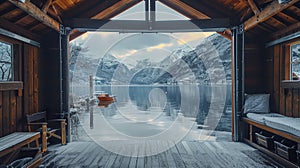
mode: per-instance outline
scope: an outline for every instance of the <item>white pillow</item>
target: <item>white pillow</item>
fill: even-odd
[[[269,113],[270,111],[269,104],[270,94],[256,94],[248,95],[248,93],[245,97],[244,112],[245,114],[250,112],[257,113]]]

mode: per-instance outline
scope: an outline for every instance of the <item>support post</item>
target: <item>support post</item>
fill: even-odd
[[[60,60],[61,64],[60,68],[61,80],[61,84],[60,90],[61,88],[61,114],[63,114],[63,118],[66,118],[68,122],[67,123],[67,142],[70,142],[70,135],[71,137],[70,131],[71,127],[70,120],[70,115],[69,110],[70,112],[69,101],[69,87],[70,83],[69,78],[69,62],[70,54],[69,39],[69,35],[71,31],[71,29],[67,27],[65,27],[61,25],[60,28],[60,37],[61,49],[60,56],[61,54]]]
[[[149,0],[145,0],[145,19],[148,23],[149,19]]]
[[[233,141],[238,141],[242,140],[242,128],[240,120],[241,118],[244,100],[244,29],[243,25],[239,25],[241,26],[234,27],[232,31],[233,32],[232,45],[232,69],[233,67],[232,76],[232,89],[233,97],[232,95],[233,101],[232,100],[233,105],[233,111],[232,115],[233,123]]]

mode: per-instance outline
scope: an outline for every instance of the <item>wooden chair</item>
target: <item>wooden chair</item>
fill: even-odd
[[[56,138],[60,140],[61,140],[61,144],[64,145],[66,144],[66,120],[64,119],[57,119],[47,120],[46,110],[42,112],[38,112],[30,115],[27,115],[27,119],[28,131],[31,132],[41,132],[42,142],[42,152],[43,152],[47,151],[47,147],[48,139],[52,137]],[[60,135],[58,134],[60,131]]]

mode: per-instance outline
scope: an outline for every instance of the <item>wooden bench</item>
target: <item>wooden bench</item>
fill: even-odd
[[[31,131],[37,132],[41,132],[42,140],[42,152],[43,152],[47,151],[47,147],[48,139],[52,137],[56,138],[60,140],[62,145],[66,144],[66,120],[64,119],[57,119],[47,120],[47,116],[46,111],[42,111],[44,112],[40,112],[29,115],[27,115],[27,123],[29,132],[33,132]],[[60,132],[60,135],[56,133]],[[48,127],[48,123],[49,125],[51,127]]]
[[[255,133],[255,129],[266,131],[272,134],[294,142],[299,144],[300,146],[300,137],[297,136],[290,133],[273,128],[263,124],[250,119],[246,117],[243,117],[242,120],[247,126],[246,132],[248,132],[248,139],[244,137],[244,141],[254,147],[265,153],[273,158],[285,166],[293,168],[293,167],[297,168],[298,166],[285,159],[282,158],[275,154],[274,152],[264,148],[254,143]]]
[[[10,134],[1,138],[0,139],[0,158],[5,157],[1,162],[3,164],[7,164],[14,160],[15,159],[17,154],[21,149],[21,148],[25,146],[29,147],[29,143],[35,142],[36,146],[35,147],[36,151],[38,151],[35,155],[30,167],[35,167],[41,163],[41,158],[40,154],[39,143],[40,133],[36,132],[35,133],[31,132],[16,132],[11,134]]]

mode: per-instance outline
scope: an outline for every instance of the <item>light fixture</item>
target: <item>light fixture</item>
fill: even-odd
[[[285,4],[291,1],[292,0],[278,0],[278,3],[281,4]]]

